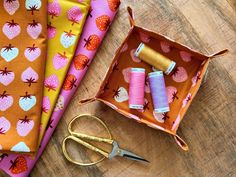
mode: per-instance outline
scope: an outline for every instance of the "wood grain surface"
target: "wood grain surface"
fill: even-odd
[[[125,177],[188,177],[192,176],[197,177],[226,177],[236,176],[236,80],[236,0],[123,0],[118,14],[105,39],[96,57],[57,128],[51,140],[41,158],[38,162],[31,174],[32,177],[50,176],[91,177]],[[178,133],[188,143],[190,150],[184,153],[176,144],[172,137],[165,133],[153,129],[124,117],[102,103],[96,102],[79,107],[78,101],[82,99],[94,96],[98,90],[101,82],[114,56],[116,50],[122,42],[130,28],[126,11],[128,5],[132,7],[134,11],[136,23],[140,26],[144,27],[165,35],[173,39],[205,54],[211,54],[225,48],[231,50],[228,54],[215,59],[210,63],[207,81],[202,85],[179,128]],[[83,168],[72,164],[65,160],[62,154],[61,143],[64,137],[68,135],[67,128],[68,122],[75,116],[82,113],[89,113],[97,115],[107,124],[111,131],[113,136],[119,143],[122,147],[130,150],[149,160],[151,164],[143,164],[121,158],[116,158],[112,160],[107,160],[93,167]],[[71,146],[72,153],[83,159],[89,154],[81,147]],[[103,132],[100,129],[99,134]]]

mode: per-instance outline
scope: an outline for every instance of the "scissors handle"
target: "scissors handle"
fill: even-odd
[[[94,151],[102,155],[107,158],[109,157],[109,153],[108,153],[105,151],[90,144],[84,141],[79,138],[72,135],[70,135],[66,137],[63,141],[63,149],[64,155],[66,151],[66,155],[67,153],[65,145],[66,141],[66,140],[70,139],[73,140],[78,143],[93,151]]]
[[[108,143],[109,144],[113,144],[113,141],[115,140],[104,138],[102,138],[94,136],[87,135],[82,133],[70,132],[71,134],[72,135],[77,137],[80,138],[94,141]]]

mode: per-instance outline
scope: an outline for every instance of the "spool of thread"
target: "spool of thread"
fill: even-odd
[[[166,89],[163,72],[161,71],[155,71],[157,72],[152,72],[148,74],[148,76],[151,92],[154,108],[154,112],[157,113],[164,113],[169,111],[169,107],[167,94]]]
[[[144,98],[145,80],[145,69],[141,68],[131,68],[130,75],[129,95],[129,108],[134,109],[143,109],[144,102]]]
[[[168,58],[157,52],[143,43],[141,43],[135,52],[135,56],[139,58],[147,63],[164,72],[168,75],[169,74],[172,72],[176,65],[176,63]]]

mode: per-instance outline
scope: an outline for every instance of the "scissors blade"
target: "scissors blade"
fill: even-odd
[[[113,148],[109,155],[109,159],[111,159],[116,156],[119,156],[127,158],[133,160],[145,162],[149,163],[149,161],[129,151],[125,150],[124,150],[118,147],[120,146],[118,144],[114,139],[113,144]]]
[[[126,150],[120,149],[119,157],[120,156],[121,156],[132,160],[145,162],[150,163],[149,161],[131,152]]]

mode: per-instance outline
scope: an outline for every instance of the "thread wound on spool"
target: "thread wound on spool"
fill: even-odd
[[[129,95],[129,108],[134,109],[143,109],[144,101],[144,97],[145,79],[145,69],[141,68],[131,68],[130,75]]]
[[[169,107],[167,94],[166,89],[163,72],[161,71],[158,71],[150,73],[148,75],[150,86],[153,103],[154,108],[154,112],[157,113],[162,113],[167,112],[169,111]]]
[[[139,58],[143,61],[147,63],[164,72],[168,75],[169,74],[172,72],[176,65],[176,63],[163,55],[157,52],[145,44],[143,43],[141,43],[138,47],[135,52],[135,56]]]

